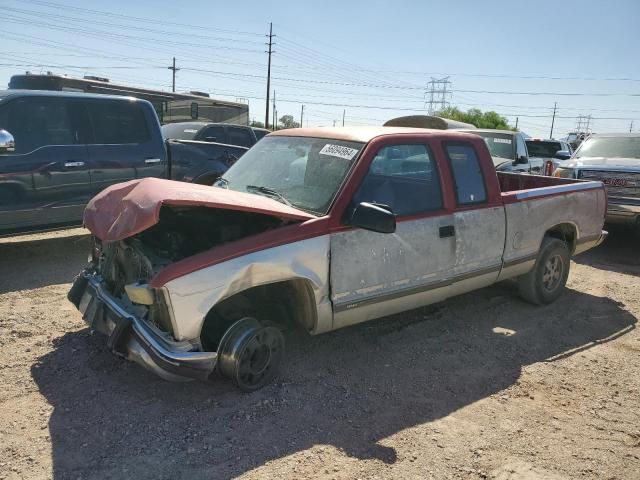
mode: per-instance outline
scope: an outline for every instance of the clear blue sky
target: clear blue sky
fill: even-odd
[[[83,0],[2,0],[3,27],[0,31],[0,85],[6,85],[11,75],[26,70],[84,75],[91,74],[134,85],[171,89],[171,72],[166,69],[174,55],[178,59],[177,90],[203,90],[225,99],[245,98],[249,101],[251,117],[263,122],[266,68],[265,37],[270,20],[274,25],[275,43],[272,89],[276,90],[278,115],[291,114],[299,118],[301,104],[305,104],[305,126],[339,124],[346,109],[346,124],[379,124],[391,117],[422,111],[426,86],[431,76],[440,77],[449,74],[452,85],[451,103],[463,109],[474,107],[500,112],[513,124],[519,115],[519,128],[534,136],[548,137],[554,101],[559,103],[554,137],[559,137],[575,127],[577,115],[593,115],[593,131],[628,131],[631,120],[640,129],[640,1],[449,1],[360,1],[288,2],[170,1],[138,2],[114,0],[108,3]],[[557,93],[600,93],[608,96],[566,96]],[[546,92],[551,94],[527,95],[481,92]],[[558,77],[562,79],[515,77]]]

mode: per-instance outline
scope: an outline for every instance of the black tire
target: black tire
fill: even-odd
[[[569,274],[570,264],[570,255],[566,243],[556,238],[545,237],[534,267],[530,272],[518,278],[519,291],[522,298],[531,303],[539,305],[552,303],[561,295]]]
[[[279,371],[284,353],[284,337],[280,329],[272,324],[262,324],[253,318],[247,317],[236,322],[230,327],[221,340],[218,352],[219,360],[218,366],[221,374],[230,379],[243,391],[254,391],[263,387],[273,380]]]

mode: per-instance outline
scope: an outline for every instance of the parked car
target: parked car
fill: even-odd
[[[568,162],[564,162],[554,171],[554,177],[573,178],[602,181],[605,185],[608,193],[608,207],[606,221],[610,223],[619,223],[633,226],[640,237],[640,133],[612,133],[593,135],[583,142]]]
[[[155,111],[149,102],[126,97],[64,92],[25,90],[0,91],[0,223],[0,236],[77,225],[81,223],[83,210],[90,198],[107,186],[131,179],[150,177],[169,178],[211,185],[231,164],[245,152],[246,148],[200,142],[167,142],[163,140]]]
[[[426,305],[510,278],[517,278],[522,297],[535,304],[550,304],[561,294],[569,273],[570,257],[598,245],[606,235],[602,230],[607,202],[603,183],[497,172],[486,144],[480,136],[448,130],[434,131],[385,127],[358,128],[294,129],[271,133],[236,162],[212,188],[157,179],[141,179],[110,187],[92,199],[85,212],[85,223],[94,236],[91,264],[75,280],[68,296],[94,330],[108,334],[108,345],[114,352],[143,365],[167,379],[208,379],[215,368],[243,389],[254,390],[266,384],[277,372],[285,346],[281,329],[288,323],[296,323],[313,335]]]
[[[162,133],[165,139],[192,140],[206,142],[215,142],[223,144],[234,145],[250,148],[261,138],[257,136],[256,131],[264,136],[260,130],[247,126],[218,123],[194,122],[181,122],[177,123],[167,124],[162,126]]]
[[[567,142],[562,140],[530,138],[525,141],[530,159],[540,160],[543,164],[542,174],[551,175],[556,168],[561,165],[563,161],[568,160],[571,156],[573,152],[571,145]]]
[[[525,135],[521,132],[505,130],[487,129],[460,129],[460,131],[466,131],[483,137],[489,149],[495,166],[497,171],[537,174],[542,174],[544,162],[540,159],[530,157],[527,148]]]

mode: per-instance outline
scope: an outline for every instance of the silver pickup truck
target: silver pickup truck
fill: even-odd
[[[209,379],[215,368],[246,391],[260,388],[274,377],[282,360],[284,345],[283,326],[295,323],[314,335],[437,302],[505,279],[516,278],[523,298],[538,305],[553,302],[561,294],[569,273],[570,257],[598,245],[607,234],[602,231],[607,199],[602,182],[496,172],[485,141],[477,135],[452,131],[383,127],[280,130],[264,138],[239,159],[212,188],[157,179],[136,180],[110,187],[90,201],[83,220],[95,238],[89,266],[78,276],[68,295],[92,328],[108,335],[108,346],[116,353],[145,366],[166,379]]]
[[[636,234],[640,237],[640,133],[619,133],[617,134],[598,134],[590,137],[582,143],[570,160],[559,163],[559,167],[554,171],[554,176],[559,177],[601,181],[605,184],[608,195],[608,208],[606,218],[606,222],[625,224],[635,228]]]

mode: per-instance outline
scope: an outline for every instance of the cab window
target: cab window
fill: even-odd
[[[381,149],[376,155],[371,164],[368,172],[352,201],[352,209],[362,202],[367,202],[387,206],[398,216],[418,214],[440,209],[443,205],[439,174],[432,154],[425,145],[393,145]]]
[[[16,147],[15,154],[22,154],[29,153],[41,147],[55,145],[71,145],[81,142],[72,126],[71,114],[68,103],[61,99],[41,97],[33,97],[21,98],[8,102],[0,111],[0,126],[14,136]]]

